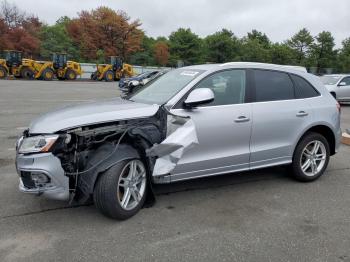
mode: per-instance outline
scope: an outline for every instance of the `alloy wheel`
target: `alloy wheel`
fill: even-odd
[[[314,140],[314,141],[309,142],[304,148],[301,155],[300,162],[300,166],[303,173],[307,176],[315,176],[319,174],[319,173],[323,168],[326,162],[327,151],[325,146],[322,142],[318,140]]]
[[[121,173],[119,177],[117,193],[117,197],[120,205],[124,210],[131,210],[135,208],[139,204],[143,197],[145,193],[146,185],[146,172],[145,168],[143,164],[140,160],[132,160],[126,164]]]

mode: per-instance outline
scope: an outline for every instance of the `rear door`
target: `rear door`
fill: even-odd
[[[246,91],[246,70],[227,70],[215,73],[203,79],[195,88],[209,88],[214,92],[215,98],[213,102],[190,110],[179,108],[170,110],[174,113],[182,115],[189,115],[195,124],[199,144],[188,150],[182,157],[178,163],[171,177],[172,181],[192,178],[196,177],[222,173],[249,168],[249,147],[251,128],[252,123],[251,118],[251,105],[245,103]]]
[[[312,113],[308,104],[305,99],[297,99],[293,82],[288,73],[269,70],[257,70],[253,69],[253,80],[255,88],[255,101],[252,105],[253,126],[252,127],[250,168],[256,168],[270,165],[287,163],[291,161],[295,142],[310,120]]]

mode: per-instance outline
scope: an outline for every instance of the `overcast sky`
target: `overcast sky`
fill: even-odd
[[[201,36],[205,36],[223,28],[231,29],[237,36],[241,37],[254,28],[266,33],[274,41],[282,41],[288,38],[300,29],[306,26],[314,36],[324,30],[331,31],[338,47],[343,39],[350,36],[350,0],[36,0],[32,1],[24,0],[8,0],[8,2],[17,4],[22,9],[29,13],[35,14],[51,25],[61,16],[75,17],[79,11],[92,9],[102,5],[126,11],[134,19],[140,19],[142,23],[142,29],[150,36],[167,36],[180,27],[191,28],[193,32]]]

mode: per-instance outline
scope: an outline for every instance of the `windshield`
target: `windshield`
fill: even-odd
[[[168,72],[146,86],[140,91],[131,97],[130,100],[137,102],[156,104],[161,105],[165,103],[170,99],[182,89],[190,82],[204,72],[204,70],[180,69],[176,69]]]
[[[322,75],[321,80],[324,85],[333,85],[337,84],[337,83],[340,79],[342,77],[338,76],[323,76]]]

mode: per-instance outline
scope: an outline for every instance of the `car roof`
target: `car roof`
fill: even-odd
[[[185,69],[202,70],[216,71],[225,68],[257,68],[262,69],[279,70],[289,72],[299,72],[307,73],[306,67],[288,65],[268,64],[268,63],[246,62],[227,62],[229,63],[215,64],[207,64],[184,67]]]

